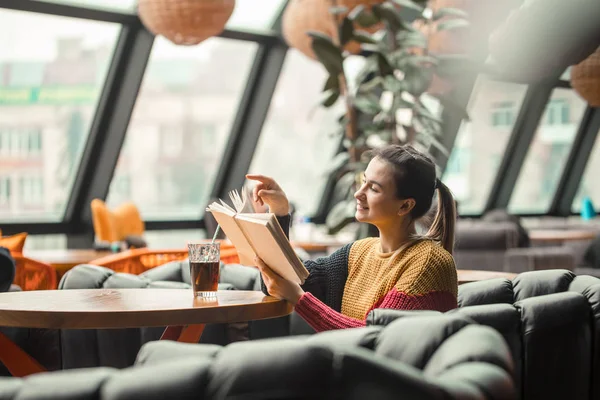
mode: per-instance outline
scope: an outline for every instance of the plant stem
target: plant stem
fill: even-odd
[[[360,153],[354,144],[359,135],[358,128],[358,123],[356,110],[353,105],[351,96],[348,90],[347,79],[345,75],[344,68],[339,76],[339,81],[340,93],[344,98],[344,99],[348,121],[345,130],[346,137],[353,143],[348,150],[350,157],[350,161],[353,162],[359,161]],[[333,26],[334,26],[333,33],[333,43],[341,47],[339,32],[339,28],[340,24],[337,15],[332,14]],[[337,7],[337,0],[330,0],[330,7]],[[342,53],[344,51],[342,47]]]

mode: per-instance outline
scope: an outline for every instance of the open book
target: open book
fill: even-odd
[[[285,235],[275,215],[271,213],[255,213],[248,199],[244,190],[241,197],[237,191],[231,191],[230,195],[234,208],[223,201],[211,203],[206,210],[212,214],[229,239],[236,248],[242,265],[256,266],[254,259],[257,255],[276,273],[288,280],[303,284],[309,273],[294,251],[289,241]]]

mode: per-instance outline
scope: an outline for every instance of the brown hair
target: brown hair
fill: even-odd
[[[406,199],[411,198],[415,200],[415,205],[410,214],[414,221],[424,216],[431,207],[435,191],[438,190],[438,203],[437,212],[425,237],[437,241],[451,254],[453,253],[455,224],[457,215],[455,202],[450,189],[436,177],[436,170],[434,162],[427,156],[408,145],[390,145],[370,151],[371,155],[389,163],[393,166],[396,188],[396,196],[400,199]]]

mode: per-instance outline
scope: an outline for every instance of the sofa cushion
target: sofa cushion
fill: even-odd
[[[206,395],[210,398],[302,399],[310,399],[329,398],[334,377],[332,350],[307,343],[303,340],[296,338],[281,339],[234,343],[224,348],[216,357],[211,367],[211,380],[208,385]]]
[[[592,373],[591,357],[593,348],[589,305],[584,297],[577,293],[568,292],[528,298],[514,304],[520,310],[522,317],[522,333],[524,360],[523,399],[547,398],[568,399],[589,399]]]
[[[514,295],[512,282],[504,278],[497,278],[476,282],[467,283],[459,286],[457,299],[459,307],[464,307],[472,305],[493,304],[497,304],[501,303],[510,304],[514,303]]]
[[[209,370],[213,359],[197,359],[189,358],[173,361],[169,361],[156,365],[149,365],[142,368],[129,368],[121,371],[104,384],[101,390],[102,399],[120,400],[137,399],[151,400],[174,399],[203,399],[203,393],[209,379]]]
[[[563,292],[567,291],[575,276],[571,271],[563,270],[545,270],[543,271],[532,271],[519,274],[512,282],[514,294],[514,301],[517,301],[533,297]]]

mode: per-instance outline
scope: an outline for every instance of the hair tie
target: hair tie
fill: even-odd
[[[436,178],[435,180],[435,184],[434,189],[439,189],[441,185],[441,182],[439,178]]]

